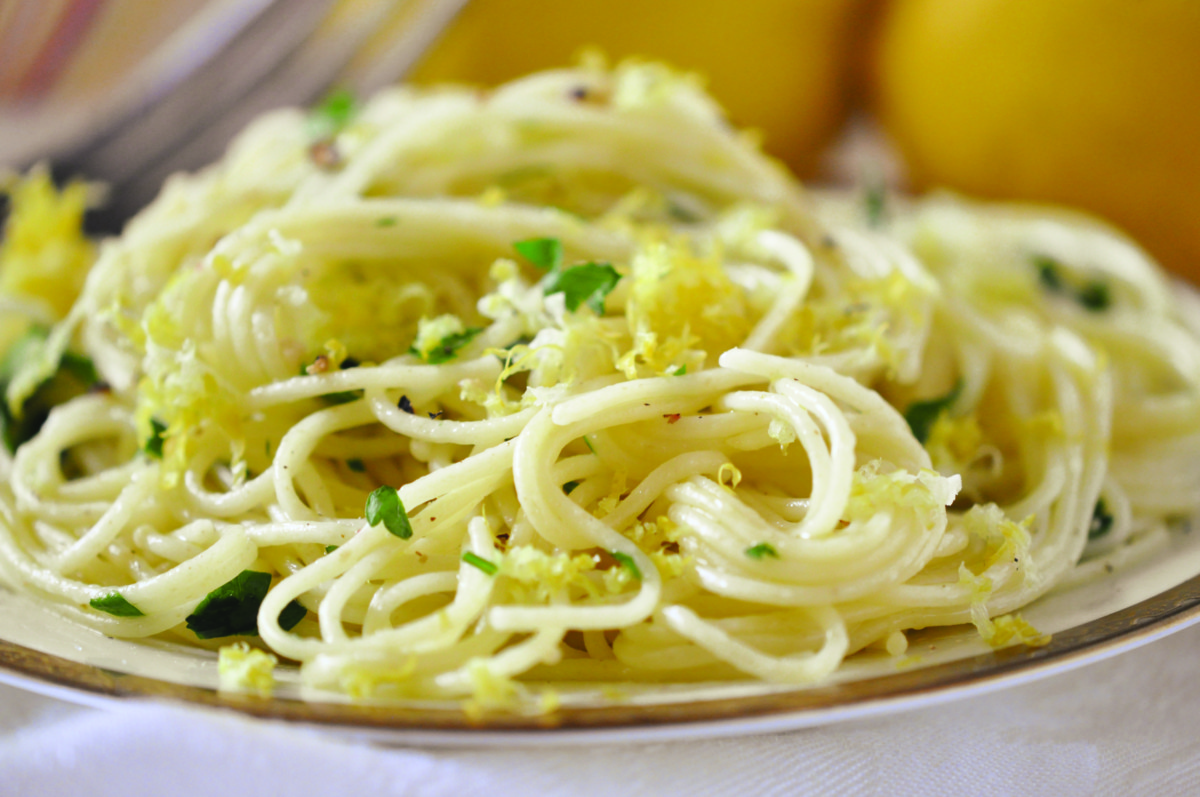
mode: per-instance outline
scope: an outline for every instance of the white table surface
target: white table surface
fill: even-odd
[[[375,747],[344,742],[317,731],[174,706],[130,702],[113,711],[83,708],[0,685],[0,795],[302,795],[524,795],[645,795],[942,794],[965,795],[1200,795],[1200,627],[1193,627],[1148,646],[1087,667],[1000,692],[896,714],[785,734],[674,743],[597,745],[593,747],[438,750]]]

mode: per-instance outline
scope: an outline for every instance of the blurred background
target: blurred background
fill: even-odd
[[[152,195],[168,172],[210,162],[251,115],[280,104],[312,103],[334,85],[367,92],[398,79],[496,84],[530,71],[570,63],[584,47],[597,46],[614,59],[631,55],[660,59],[703,74],[736,125],[760,129],[765,147],[807,181],[843,181],[883,174],[896,186],[919,192],[943,186],[975,196],[1064,204],[1088,210],[1125,229],[1171,269],[1200,280],[1200,2],[1193,0],[529,0],[0,0],[0,166],[17,170],[50,159],[59,174],[81,173],[111,184],[110,201],[96,223],[111,230]]]

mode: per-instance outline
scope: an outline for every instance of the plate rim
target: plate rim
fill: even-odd
[[[413,707],[395,703],[321,702],[289,697],[264,698],[115,671],[0,640],[0,681],[31,691],[95,707],[115,707],[132,700],[149,699],[310,726],[370,741],[458,746],[678,739],[786,731],[868,716],[875,716],[990,692],[1080,667],[1125,652],[1200,622],[1200,574],[1124,609],[1055,633],[1043,647],[1016,646],[936,664],[913,667],[869,678],[757,694],[668,703],[627,703],[561,707],[549,715],[493,713],[474,719],[458,708]]]

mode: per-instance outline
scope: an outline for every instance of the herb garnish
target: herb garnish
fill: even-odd
[[[71,351],[63,351],[52,375],[38,383],[26,397],[15,402],[7,400],[11,384],[18,374],[38,365],[45,352],[50,329],[40,325],[34,325],[11,345],[0,363],[0,436],[10,453],[37,434],[49,414],[50,409],[88,391],[99,381],[94,365],[89,358]]]
[[[884,185],[880,182],[873,182],[865,188],[864,201],[867,220],[868,225],[873,228],[881,227],[884,223],[886,210],[886,191]]]
[[[551,273],[545,288],[545,296],[563,292],[567,310],[575,312],[581,304],[585,303],[598,315],[603,315],[605,298],[615,287],[620,279],[620,275],[610,264],[591,262]]]
[[[362,459],[357,458],[347,459],[346,464],[351,471],[359,473],[365,472],[365,465]]]
[[[763,542],[745,549],[744,553],[748,557],[753,559],[760,560],[767,557],[772,558],[779,558],[778,552],[768,543]]]
[[[245,570],[232,580],[212,591],[199,603],[193,613],[186,618],[187,627],[202,639],[241,635],[258,635],[257,616],[259,608],[270,587],[271,577],[269,573]],[[290,630],[305,616],[306,610],[297,601],[291,601],[280,614],[279,623],[284,630]]]
[[[904,417],[916,439],[923,444],[927,441],[930,431],[939,417],[950,410],[961,394],[964,385],[964,381],[960,378],[952,389],[945,395],[939,398],[915,402],[909,406],[905,412]]]
[[[433,347],[424,353],[414,345],[410,346],[409,353],[420,358],[428,364],[441,364],[456,358],[457,352],[482,332],[482,328],[472,327],[445,336]]]
[[[620,279],[620,274],[608,263],[590,262],[563,269],[563,248],[561,242],[554,238],[538,238],[513,243],[516,251],[540,269],[548,272],[544,292],[547,296],[562,292],[567,310],[575,312],[584,302],[599,315],[604,314],[604,298],[614,289]]]
[[[357,113],[359,105],[356,96],[347,89],[340,88],[332,91],[317,105],[312,109],[310,118],[314,133],[317,138],[330,136],[342,130],[352,119]]]
[[[643,577],[641,572],[633,558],[627,554],[617,551],[610,551],[610,553],[617,563],[632,575],[636,579],[640,581]]]
[[[559,270],[563,260],[563,248],[561,242],[555,238],[536,238],[513,243],[514,249],[523,257],[542,270],[547,271]]]
[[[413,531],[405,509],[396,489],[387,485],[378,488],[370,494],[366,503],[365,516],[371,526],[383,525],[387,531],[401,539],[408,539],[412,537]]]
[[[1112,302],[1110,285],[1105,281],[1100,279],[1089,280],[1077,289],[1072,289],[1064,277],[1061,264],[1053,258],[1043,255],[1036,255],[1031,259],[1037,271],[1040,284],[1047,292],[1057,294],[1070,293],[1077,303],[1091,312],[1101,312],[1109,308]]]
[[[1059,263],[1050,257],[1039,255],[1033,258],[1033,263],[1038,272],[1039,281],[1044,288],[1051,292],[1059,292],[1063,290],[1064,286]]]
[[[496,575],[500,568],[494,563],[480,557],[472,552],[469,551],[462,554],[462,561],[475,567],[490,576]]]
[[[103,597],[91,599],[89,603],[91,607],[117,617],[141,617],[145,614],[116,591]]]
[[[1076,298],[1081,305],[1090,311],[1099,312],[1107,309],[1111,304],[1111,297],[1109,285],[1102,281],[1096,280],[1087,283],[1078,291]]]
[[[1094,540],[1106,535],[1110,531],[1114,521],[1114,517],[1108,508],[1104,499],[1100,498],[1095,504],[1093,514],[1090,522],[1088,534],[1088,540]]]
[[[325,546],[325,553],[328,554],[333,552],[337,550],[340,546],[335,544],[332,544]]]
[[[167,425],[153,418],[150,420],[151,428],[151,434],[143,446],[143,451],[148,455],[154,458],[162,459],[163,455],[164,438],[163,436],[167,429]]]
[[[562,485],[563,492],[568,495],[572,492],[579,486],[580,482],[578,481],[569,481]]]

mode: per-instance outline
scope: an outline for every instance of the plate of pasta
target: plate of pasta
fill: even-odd
[[[910,199],[876,191],[808,191],[727,122],[696,80],[651,62],[538,73],[491,91],[394,88],[363,102],[339,93],[315,109],[274,111],[252,124],[209,169],[172,178],[120,236],[94,245],[78,231],[87,188],[56,189],[37,171],[10,186],[12,209],[0,259],[4,455],[0,455],[0,664],[12,680],[100,700],[107,696],[163,696],[374,733],[454,740],[610,731],[794,727],[1009,683],[1104,656],[1194,622],[1200,597],[1200,548],[1187,532],[1200,499],[1200,304],[1129,241],[1097,221],[1061,210],[985,204],[946,194]]]

